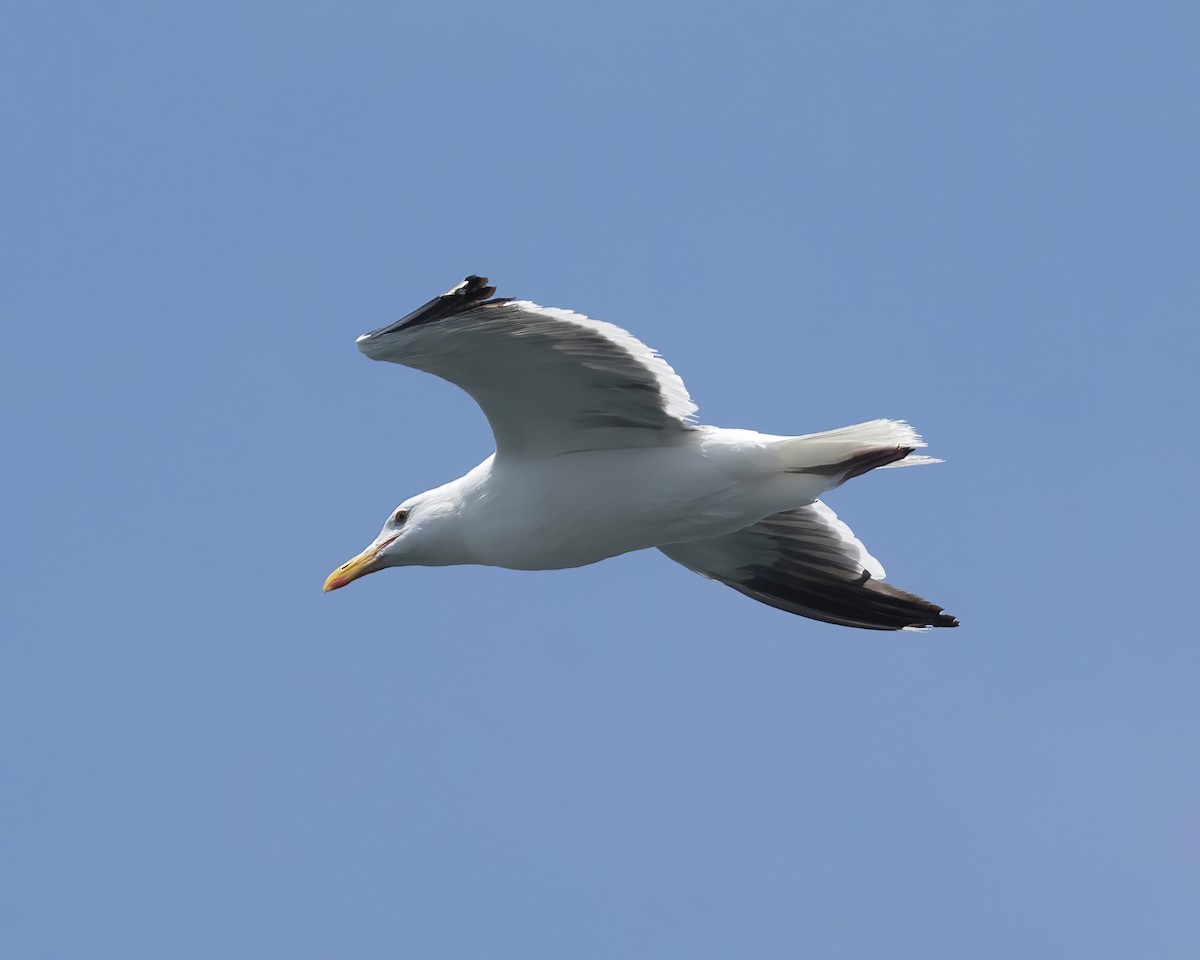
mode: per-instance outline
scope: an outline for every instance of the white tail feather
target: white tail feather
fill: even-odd
[[[910,455],[905,458],[892,463],[883,465],[880,469],[885,469],[901,467],[927,465],[932,464],[943,463],[944,459],[922,455]]]
[[[912,426],[905,421],[878,419],[841,428],[787,439],[780,442],[780,451],[787,469],[801,471],[847,461],[858,455],[875,449],[900,447],[923,448],[926,444]],[[886,466],[905,466],[941,462],[935,458],[919,455],[911,455]]]
[[[826,441],[841,444],[850,444],[855,449],[864,449],[883,446],[902,446],[923,447],[927,445],[910,424],[902,420],[878,419],[796,438],[809,441]]]

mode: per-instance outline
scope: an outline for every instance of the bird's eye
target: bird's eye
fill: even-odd
[[[395,513],[392,518],[392,521],[395,526],[400,526],[405,522],[409,513],[408,509],[400,508]]]

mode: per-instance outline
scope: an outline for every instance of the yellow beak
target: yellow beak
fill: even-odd
[[[374,565],[383,548],[374,544],[332,572],[324,583],[323,592],[328,592],[339,588],[379,568]]]

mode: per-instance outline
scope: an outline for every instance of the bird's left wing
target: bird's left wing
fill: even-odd
[[[690,418],[696,409],[680,377],[661,357],[622,328],[568,311],[510,299],[489,299],[495,291],[483,277],[472,276],[399,321],[358,338],[359,349],[371,359],[391,361],[438,375],[464,389],[481,406],[493,429],[499,457],[541,458],[575,451],[675,444],[693,427]]]
[[[788,612],[831,623],[877,630],[917,629],[930,626],[955,627],[959,622],[935,604],[882,582],[885,570],[833,511],[818,500],[806,506],[772,515],[757,523],[728,535],[662,546],[660,550],[674,560],[705,577],[721,582],[756,600]]]

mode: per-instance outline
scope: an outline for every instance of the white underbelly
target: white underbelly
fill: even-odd
[[[520,569],[554,569],[584,565],[634,550],[733,532],[776,512],[812,501],[821,490],[805,478],[761,470],[752,462],[709,456],[698,447],[604,451],[568,455],[531,465],[507,464],[495,468],[485,496],[476,506],[477,520],[471,524],[470,547],[476,563]]]

